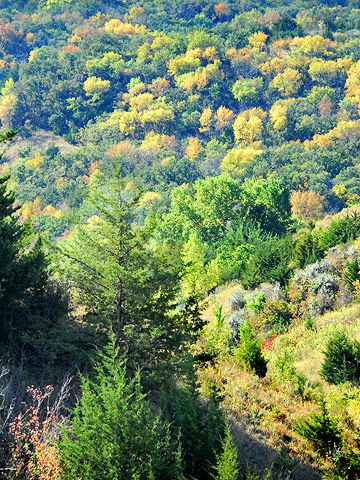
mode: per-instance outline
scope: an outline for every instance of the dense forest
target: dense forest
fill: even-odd
[[[0,0],[0,480],[357,480],[360,476],[360,4],[355,0],[67,0]]]

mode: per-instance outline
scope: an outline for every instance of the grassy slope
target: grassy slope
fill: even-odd
[[[286,478],[286,472],[290,472],[290,478],[303,480],[320,478],[317,469],[326,467],[322,459],[317,456],[310,444],[295,433],[293,427],[299,418],[306,417],[317,408],[316,399],[322,391],[329,405],[331,414],[340,418],[345,429],[351,426],[360,425],[360,389],[348,385],[330,386],[321,377],[319,373],[325,345],[329,337],[336,329],[343,328],[351,337],[360,340],[360,303],[349,307],[318,317],[312,330],[307,330],[303,322],[294,326],[286,333],[276,339],[270,349],[265,352],[269,361],[266,379],[260,379],[234,363],[232,358],[225,350],[216,363],[203,369],[200,374],[204,391],[210,386],[216,385],[224,396],[224,404],[231,418],[239,447],[239,458],[251,458],[251,467],[263,473],[273,466],[274,478],[282,471],[279,478]],[[236,289],[236,283],[222,286],[209,300],[204,316],[210,322],[208,332],[212,329],[215,322],[214,305],[221,304],[225,315],[229,313],[229,300]],[[285,374],[276,367],[278,358],[284,355],[284,351],[293,359],[297,374],[303,373],[307,379],[302,396],[292,378],[287,379]]]

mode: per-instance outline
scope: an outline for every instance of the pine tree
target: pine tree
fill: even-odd
[[[222,445],[222,453],[218,457],[217,463],[215,467],[216,474],[212,476],[216,480],[238,480],[239,477],[238,458],[237,448],[235,444],[229,427],[228,427],[225,434]]]
[[[256,337],[249,324],[245,323],[241,328],[239,332],[240,339],[239,344],[234,351],[234,355],[237,360],[244,363],[246,367],[254,371],[257,376],[261,377],[265,377],[267,370],[267,362],[262,353],[261,348],[260,341]]]
[[[336,385],[347,381],[354,382],[358,382],[360,378],[360,343],[356,341],[351,341],[344,332],[337,332],[329,341],[326,347],[324,360],[321,371],[322,375],[328,383],[331,383]]]
[[[147,398],[141,390],[139,374],[128,380],[125,361],[119,357],[119,351],[113,340],[100,357],[96,367],[96,379],[81,378],[82,396],[76,408],[69,428],[63,431],[63,440],[60,445],[63,472],[61,477],[65,480],[74,480],[80,478],[84,480],[147,480],[151,479],[174,480],[183,479],[182,468],[182,457],[178,439],[171,436],[169,424],[154,412]]]
[[[137,366],[150,370],[159,367],[165,359],[174,353],[181,343],[183,336],[180,317],[173,310],[177,277],[167,265],[166,254],[151,247],[147,229],[138,225],[136,218],[139,195],[128,188],[117,171],[110,179],[99,174],[94,184],[88,200],[87,207],[91,215],[85,225],[78,225],[61,247],[60,253],[62,258],[59,266],[65,278],[69,279],[78,297],[77,301],[85,307],[84,319],[96,329],[106,335],[112,331],[116,334],[117,342],[123,352],[127,354],[129,368]]]
[[[16,197],[8,188],[8,176],[0,177],[0,319],[1,341],[11,350],[21,348],[21,339],[29,326],[29,313],[32,309],[33,305],[43,288],[46,281],[46,261],[39,241],[33,235],[28,225],[19,224],[18,208],[14,206]]]

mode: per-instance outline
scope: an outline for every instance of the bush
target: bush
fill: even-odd
[[[352,292],[360,292],[360,258],[355,258],[346,265],[344,273],[344,279],[346,284]]]
[[[237,290],[232,296],[230,300],[230,305],[232,310],[235,311],[242,310],[240,309],[244,308],[246,302],[244,298],[244,291],[240,290]]]
[[[341,278],[337,270],[328,259],[324,259],[306,267],[304,270],[296,271],[290,284],[289,296],[293,305],[297,315],[310,314],[314,316],[321,315],[327,311],[331,310],[335,307]]]
[[[263,308],[262,312],[257,316],[256,320],[256,324],[263,329],[270,331],[274,333],[281,333],[287,330],[291,322],[292,317],[290,312],[290,308],[288,302],[284,300],[280,300],[276,301],[266,301]]]
[[[360,343],[356,341],[351,341],[344,332],[337,332],[329,341],[326,347],[325,354],[325,359],[322,366],[321,373],[327,382],[336,385],[348,381],[356,384],[360,379]]]
[[[344,244],[354,240],[359,237],[360,233],[360,214],[356,213],[352,214],[342,218],[338,218],[332,221],[327,229],[320,233],[320,248],[326,250],[337,245]]]
[[[254,371],[256,375],[260,377],[264,377],[267,372],[267,362],[262,353],[261,348],[261,343],[256,337],[248,323],[245,323],[240,329],[239,333],[240,339],[239,344],[234,350],[234,356],[237,361],[244,363],[246,367]]]
[[[65,480],[73,480],[81,478],[92,480],[125,480],[157,478],[174,480],[183,478],[182,456],[178,440],[173,440],[169,424],[154,412],[146,396],[142,393],[138,376],[131,380],[128,379],[124,362],[118,359],[118,350],[111,344],[97,366],[95,381],[82,377],[82,396],[76,408],[69,428],[63,431],[63,440],[60,444],[61,460],[63,470],[61,478]]]
[[[222,451],[220,455],[218,455],[217,462],[214,468],[216,474],[212,476],[214,480],[238,480],[239,476],[238,457],[237,448],[235,444],[229,427],[228,427],[225,434],[222,444]]]
[[[342,445],[342,436],[341,431],[338,425],[338,421],[330,417],[327,408],[325,401],[321,398],[320,403],[320,414],[312,413],[309,419],[303,419],[299,420],[295,427],[295,431],[305,438],[311,441],[322,456],[331,455],[336,449]]]
[[[191,384],[179,385],[170,382],[164,383],[162,389],[159,393],[157,400],[163,414],[169,421],[175,436],[180,431],[184,467],[184,472],[187,478],[193,478],[205,480],[211,478],[209,472],[209,465],[214,465],[216,458],[216,454],[221,450],[221,440],[224,434],[224,428],[225,426],[223,414],[219,407],[219,399],[216,392],[211,392],[209,400],[205,400],[200,397],[195,384],[196,381],[194,377]]]

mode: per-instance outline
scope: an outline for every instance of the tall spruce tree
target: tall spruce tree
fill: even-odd
[[[99,173],[94,181],[87,205],[89,217],[86,224],[77,226],[61,247],[62,261],[60,266],[63,270],[65,277],[69,278],[78,301],[84,308],[83,319],[90,323],[97,331],[107,334],[112,331],[116,334],[117,344],[127,356],[129,368],[137,366],[150,370],[157,369],[179,346],[183,338],[180,315],[174,313],[173,305],[177,284],[177,278],[167,264],[166,256],[151,247],[148,231],[136,222],[138,194],[127,188],[120,172],[116,171],[110,179]]]
[[[32,234],[30,226],[19,222],[18,208],[15,204],[16,196],[8,187],[9,176],[2,176],[0,180],[0,329],[2,333],[0,343],[2,349],[12,353],[22,347],[25,333],[29,326],[29,316],[34,304],[34,299],[43,288],[46,280],[46,261],[40,246],[40,241]],[[14,137],[14,131],[0,135],[0,144]]]

